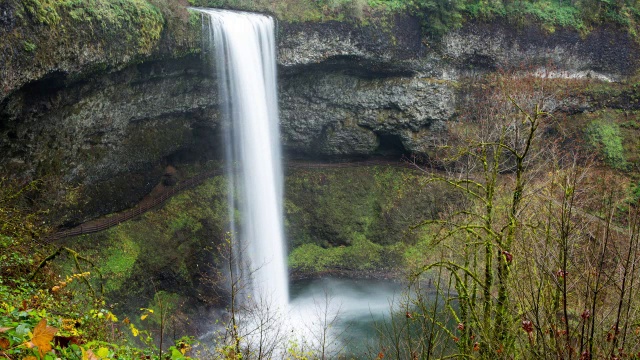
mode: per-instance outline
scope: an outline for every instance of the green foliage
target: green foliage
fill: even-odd
[[[438,213],[446,203],[457,203],[461,199],[452,191],[426,184],[424,176],[411,170],[388,167],[361,167],[355,166],[351,168],[291,171],[286,179],[285,190],[285,206],[287,235],[293,247],[308,243],[314,243],[321,247],[351,244],[358,233],[372,242],[383,245],[415,241],[417,234],[408,231],[409,226],[414,225],[422,219],[431,217]]]
[[[58,25],[63,19],[67,19],[76,26],[80,23],[88,24],[91,32],[100,35],[101,40],[135,42],[138,48],[143,52],[149,52],[158,41],[165,21],[162,15],[158,9],[145,0],[27,0],[22,3],[24,8],[38,23],[46,25],[57,31],[62,29],[58,29]],[[35,46],[30,51],[35,50]]]
[[[314,244],[305,244],[292,250],[289,256],[289,265],[293,268],[305,272],[322,272],[334,270],[371,270],[387,268],[399,265],[397,261],[400,257],[399,246],[384,246],[373,243],[360,235],[356,235],[351,246],[344,246],[324,248]]]
[[[207,291],[202,274],[208,274],[214,261],[214,254],[212,242],[218,241],[215,234],[221,234],[227,221],[226,189],[227,183],[223,177],[215,177],[194,188],[182,192],[172,197],[163,207],[148,212],[136,219],[121,224],[104,232],[70,239],[67,243],[95,262],[96,267],[103,275],[106,299],[119,304],[113,310],[131,317],[140,307],[153,308],[153,304],[148,304],[148,299],[161,292],[176,294],[181,300],[198,301]],[[64,271],[70,272],[68,260]],[[214,301],[212,297],[202,301]]]
[[[361,24],[369,24],[372,20],[384,24],[389,15],[407,13],[421,17],[425,34],[437,38],[459,27],[468,19],[489,20],[500,18],[512,24],[535,23],[550,31],[554,31],[558,28],[570,28],[585,33],[595,26],[605,23],[614,23],[626,29],[634,36],[638,36],[638,23],[640,19],[640,7],[634,0],[610,1],[588,0],[577,2],[568,2],[561,0],[544,0],[540,1],[526,0],[513,1],[501,0],[275,0],[185,0],[179,1],[154,0],[25,0],[22,5],[26,13],[41,24],[47,25],[59,31],[65,31],[57,25],[66,20],[78,23],[90,24],[90,30],[108,36],[118,34],[120,41],[137,42],[137,46],[144,52],[149,52],[160,38],[164,25],[180,32],[181,27],[175,24],[196,20],[185,11],[186,6],[223,8],[272,13],[279,19],[292,22],[311,21],[351,21]]]
[[[29,256],[27,252],[21,250],[22,242],[15,238],[3,235],[0,235],[0,277],[10,275],[16,275],[16,270],[28,268],[34,264],[34,260],[33,257]],[[24,273],[20,272],[24,275]]]
[[[105,249],[104,262],[101,271],[106,280],[105,289],[107,292],[116,290],[132,275],[135,270],[135,265],[140,253],[140,245],[129,237],[126,233],[126,229],[117,228],[116,231],[120,240],[118,247]]]
[[[409,5],[410,5],[408,1],[404,0],[368,0],[368,4],[371,8],[380,9],[384,9],[388,11],[394,12],[401,11],[407,9]]]
[[[280,0],[276,1],[266,0],[189,0],[190,6],[238,9],[250,11],[267,12],[275,15],[278,19],[292,22],[315,21],[353,21],[357,23],[368,23],[374,18],[383,18],[386,14],[399,12],[407,8],[410,2],[406,0]]]
[[[55,25],[60,21],[60,17],[58,13],[57,8],[60,2],[56,0],[23,0],[23,5],[27,12],[33,16],[38,22],[49,25]]]
[[[587,0],[576,2],[569,2],[561,0],[521,0],[517,1],[505,0],[287,0],[270,1],[263,0],[188,0],[192,6],[230,8],[254,11],[266,11],[274,14],[280,19],[288,21],[301,21],[358,20],[364,22],[388,14],[408,12],[423,19],[423,29],[426,34],[437,38],[452,30],[459,28],[467,19],[490,20],[500,18],[514,24],[535,23],[552,32],[559,28],[567,28],[577,30],[584,33],[593,27],[605,23],[614,23],[627,29],[632,35],[637,36],[640,17],[640,7],[637,2],[632,0],[614,1]]]
[[[465,8],[465,0],[416,0],[415,5],[417,8],[417,14],[423,19],[423,27],[428,35],[435,37],[440,37],[450,31],[458,28],[462,26],[463,18],[463,12]]]
[[[23,183],[16,180],[0,177],[0,283],[11,284],[15,285],[28,276],[33,266],[43,255],[44,248],[34,246],[33,240],[46,233],[47,229],[43,222],[43,217],[48,212],[30,204],[29,197],[36,197],[43,183],[39,181],[34,181]]]
[[[62,247],[47,256],[48,246],[32,247],[32,240],[46,231],[40,218],[44,212],[25,202],[25,198],[38,189],[39,182],[32,182],[25,185],[5,179],[0,179],[0,218],[2,222],[0,228],[0,357],[10,359],[131,359],[136,358],[159,359],[160,352],[149,332],[136,329],[128,318],[120,320],[111,312],[111,308],[91,284],[101,284],[100,272],[93,268],[97,276],[81,269],[79,259],[91,266],[91,261],[67,247]],[[137,253],[136,245],[130,241],[107,256],[105,268],[111,274],[121,276],[132,270],[133,263],[128,252]],[[168,349],[172,359],[188,359],[189,342],[184,340]],[[66,256],[69,258],[68,275],[64,277],[55,273],[50,263]],[[128,339],[143,334],[147,347],[132,346]],[[173,310],[170,305],[165,310]]]
[[[610,166],[617,169],[625,169],[627,164],[622,143],[622,139],[620,129],[618,125],[614,123],[598,120],[593,122],[586,128],[586,134],[589,144],[600,151],[606,163]]]
[[[527,2],[525,1],[514,2],[513,7],[509,7],[509,11],[516,16],[533,17],[538,22],[543,24],[548,30],[552,31],[557,27],[572,28],[578,30],[586,30],[584,21],[581,17],[581,11],[577,8],[565,2],[553,1]]]
[[[33,52],[36,48],[37,46],[34,44],[28,41],[24,41],[24,50],[28,52]]]
[[[148,332],[136,330],[127,317],[121,321],[110,311],[106,309],[103,301],[86,297],[79,288],[73,288],[73,281],[90,274],[76,274],[60,282],[49,290],[43,289],[36,283],[23,283],[16,288],[8,288],[0,283],[0,355],[9,359],[22,359],[31,357],[42,360],[95,358],[106,359],[128,359],[137,358],[158,359],[158,349],[151,345],[144,349],[128,344],[127,335],[130,331],[137,337],[141,332],[153,342]],[[189,359],[185,354],[190,348],[191,339],[182,339],[175,346],[170,347],[171,359]],[[81,307],[75,302],[78,298],[83,299]]]

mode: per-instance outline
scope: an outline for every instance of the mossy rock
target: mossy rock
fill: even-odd
[[[216,247],[227,221],[226,180],[222,177],[216,177],[195,188],[176,195],[160,208],[100,233],[81,236],[67,240],[65,244],[94,261],[103,278],[105,296],[109,302],[115,304],[118,311],[133,316],[139,307],[146,307],[158,291],[170,293],[193,305],[194,309],[218,301],[218,293],[213,280],[218,276],[216,253]]]
[[[0,82],[0,100],[25,84],[57,73],[65,75],[65,80],[71,82],[83,79],[95,73],[120,69],[140,61],[171,57],[179,57],[200,51],[201,26],[196,15],[187,12],[187,1],[143,0],[6,0],[0,7],[3,16],[0,22],[0,36],[4,39],[1,45],[4,75]]]
[[[291,248],[306,244],[314,244],[323,247],[351,245],[355,239],[362,237],[375,244],[389,245],[401,242],[414,243],[418,237],[417,233],[410,230],[412,225],[416,225],[423,220],[433,218],[449,204],[458,202],[462,199],[457,193],[436,184],[427,184],[427,178],[420,173],[410,169],[381,166],[371,167],[362,167],[354,166],[353,168],[297,169],[289,172],[285,186],[285,211],[287,235]]]

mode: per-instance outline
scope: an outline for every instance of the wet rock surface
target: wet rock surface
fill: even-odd
[[[499,69],[519,69],[525,71],[547,71],[560,77],[581,78],[590,77],[618,81],[634,74],[639,65],[638,55],[640,50],[638,45],[628,33],[609,27],[596,28],[584,36],[574,30],[558,29],[552,33],[548,33],[538,27],[530,26],[519,28],[502,24],[471,23],[459,30],[450,33],[444,37],[442,44],[442,55],[449,58],[460,74],[471,72],[488,71]]]
[[[172,158],[196,148],[200,154],[210,153],[217,143],[212,140],[217,124],[218,114],[214,80],[201,74],[202,63],[196,57],[175,62],[161,62],[136,65],[119,72],[89,79],[67,87],[54,76],[24,88],[0,104],[0,167],[5,172],[27,179],[56,176],[63,182],[83,188],[83,217],[90,217],[122,209],[137,201],[155,185],[162,174],[163,166]],[[83,220],[71,214],[65,221],[72,223]]]
[[[445,83],[436,83],[433,79],[414,77],[401,77],[369,78],[343,73],[324,73],[302,74],[283,79],[280,94],[281,118],[284,146],[292,152],[301,152],[310,156],[353,155],[374,155],[380,150],[382,136],[396,136],[400,141],[398,150],[402,152],[425,152],[439,134],[437,130],[452,116],[455,108],[455,94],[452,87]]]

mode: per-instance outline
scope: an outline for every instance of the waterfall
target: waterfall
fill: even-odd
[[[256,301],[267,301],[283,310],[288,304],[288,281],[283,230],[282,201],[283,184],[279,133],[276,79],[276,58],[273,19],[265,15],[209,9],[196,9],[203,13],[208,21],[203,21],[205,45],[214,58],[219,90],[220,103],[225,124],[226,162],[229,170],[231,227],[236,237],[237,257],[242,259],[239,269],[244,276],[243,281],[251,286],[251,294]],[[240,213],[240,220],[235,220],[236,208]],[[237,195],[237,202],[233,195],[234,191]]]

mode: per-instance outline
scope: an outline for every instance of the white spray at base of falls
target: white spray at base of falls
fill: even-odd
[[[251,294],[258,302],[267,300],[275,307],[284,310],[289,302],[288,278],[283,230],[282,201],[283,186],[278,114],[276,75],[275,26],[272,18],[258,14],[209,9],[197,9],[206,15],[204,41],[210,42],[205,45],[214,56],[222,111],[228,124],[226,134],[227,158],[230,180],[230,217],[238,248],[236,258],[242,259],[240,271],[251,288]],[[239,229],[235,229],[236,202],[233,198],[233,189],[237,191],[240,214]]]

